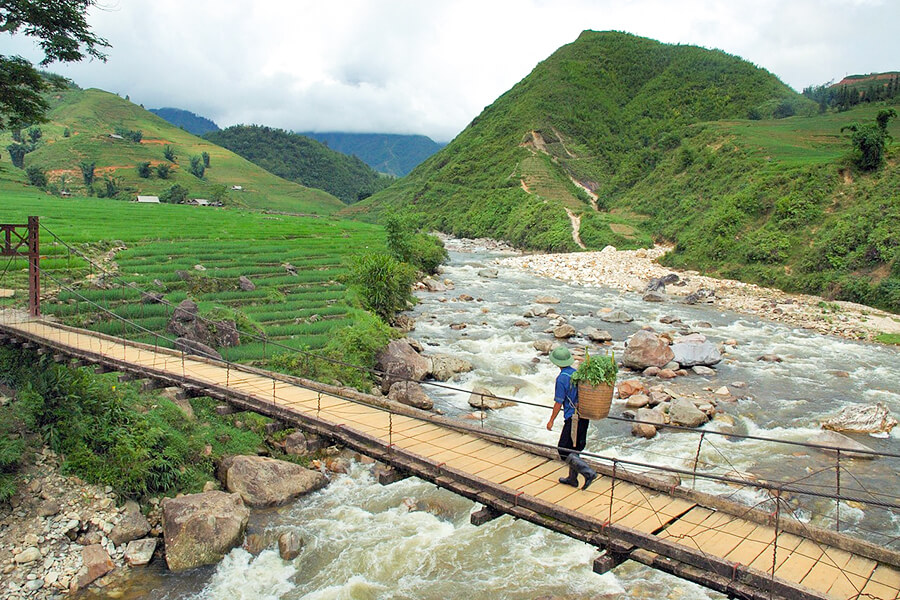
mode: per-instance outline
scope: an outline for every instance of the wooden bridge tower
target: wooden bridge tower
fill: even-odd
[[[39,217],[29,215],[27,224],[0,224],[0,256],[21,257],[26,257],[29,265],[29,314],[33,317],[40,317],[39,230]]]

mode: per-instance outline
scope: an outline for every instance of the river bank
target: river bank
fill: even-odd
[[[610,246],[598,252],[555,254],[532,254],[504,258],[497,261],[501,266],[522,269],[544,277],[587,286],[602,286],[623,291],[640,293],[645,290],[649,281],[674,273],[680,278],[678,283],[665,286],[665,293],[671,301],[682,301],[690,295],[702,290],[714,291],[713,305],[719,308],[788,324],[820,333],[839,336],[848,339],[874,341],[879,334],[900,334],[900,316],[855,303],[826,300],[822,297],[791,293],[733,280],[708,277],[694,271],[682,271],[668,268],[658,264],[658,259],[669,251],[670,247],[659,245],[650,249],[618,250]]]

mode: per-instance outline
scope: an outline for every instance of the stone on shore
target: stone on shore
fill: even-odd
[[[303,467],[297,464],[261,456],[235,456],[229,458],[226,472],[225,485],[228,491],[239,494],[245,504],[255,508],[260,508],[280,505],[323,487],[328,483],[324,474]]]
[[[553,329],[553,334],[555,338],[560,339],[567,339],[576,335],[577,332],[573,326],[568,324],[563,324]]]
[[[145,538],[143,539],[130,541],[125,549],[124,558],[125,562],[131,567],[147,565],[151,560],[157,546],[158,541],[157,538]]]
[[[434,403],[424,390],[421,385],[415,382],[403,381],[399,381],[392,384],[387,394],[389,399],[402,404],[423,410],[433,410]]]
[[[245,505],[239,493],[229,494],[218,490],[199,494],[192,494],[174,498],[166,498],[162,501],[163,525],[167,563],[170,570],[179,571],[203,565],[218,563],[232,548],[240,545],[249,519],[250,511]]]
[[[115,565],[104,547],[99,544],[93,544],[84,547],[82,551],[83,567],[70,585],[70,591],[74,592],[86,587],[99,578],[105,575],[114,569]]]
[[[284,560],[288,561],[292,560],[298,556],[302,550],[304,543],[300,535],[293,531],[282,534],[278,539],[278,545],[280,557]]]
[[[151,525],[141,512],[138,504],[130,502],[126,504],[126,510],[123,517],[112,529],[109,533],[109,539],[117,546],[124,544],[143,537],[149,533],[151,529]]]
[[[401,339],[392,341],[376,355],[376,368],[384,373],[381,384],[382,392],[386,394],[395,382],[405,380],[420,381],[424,380],[430,370],[429,361],[418,353],[407,341]]]
[[[709,419],[708,415],[696,407],[693,402],[683,398],[678,398],[673,401],[669,410],[669,416],[671,424],[687,427],[697,427],[707,422]]]
[[[477,385],[472,391],[468,400],[469,405],[476,409],[487,410],[496,410],[516,405],[513,402],[501,400],[495,397],[489,389]]]
[[[807,443],[818,446],[829,446],[820,450],[826,454],[837,455],[838,451],[831,448],[840,448],[840,457],[845,458],[874,459],[877,455],[868,453],[874,450],[873,449],[842,434],[835,431],[826,430],[816,434]]]
[[[626,367],[642,371],[648,367],[663,367],[673,360],[674,355],[669,345],[664,339],[652,332],[641,329],[629,338],[623,357],[623,363]]]
[[[674,341],[671,348],[674,355],[674,360],[683,367],[687,368],[697,366],[704,366],[708,367],[721,362],[722,357],[721,353],[716,345],[706,339],[706,337],[700,334],[690,334],[690,335],[678,337]]]
[[[559,298],[551,296],[538,296],[534,301],[535,303],[540,304],[558,304],[562,301]]]
[[[631,322],[635,319],[631,315],[624,311],[616,310],[605,314],[600,317],[601,321],[613,323],[626,323]]]
[[[593,327],[588,327],[582,334],[583,336],[594,342],[601,343],[612,341],[612,335],[607,331],[598,329]]]
[[[431,374],[433,378],[439,381],[447,381],[457,374],[472,371],[475,366],[470,362],[452,355],[442,354],[435,354],[430,357],[431,363]]]

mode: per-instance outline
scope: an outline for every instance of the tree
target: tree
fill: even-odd
[[[40,188],[46,187],[47,183],[46,175],[42,169],[36,166],[30,166],[26,169],[26,173],[29,180],[30,184]]]
[[[142,178],[149,178],[151,175],[150,163],[145,161],[138,163],[137,168],[138,175]]]
[[[38,64],[45,66],[55,61],[66,62],[77,62],[88,56],[105,61],[106,57],[100,49],[110,46],[108,42],[92,33],[86,21],[87,10],[94,4],[94,0],[55,0],[48,2],[29,0],[1,0],[0,5],[0,33],[14,34],[19,33],[38,39],[45,56]],[[30,123],[43,122],[49,106],[41,94],[49,87],[48,82],[30,62],[20,57],[0,55],[0,129],[20,127]]]
[[[164,146],[164,156],[168,161],[172,162],[176,162],[176,155],[173,148],[169,145]]]
[[[157,176],[161,179],[168,179],[169,174],[171,166],[167,163],[159,163],[156,168]]]
[[[195,156],[197,155],[191,157],[190,162],[190,172],[198,178],[203,178],[205,171],[204,162],[201,156]]]
[[[38,140],[42,137],[42,130],[38,127],[33,127],[28,130],[28,135],[30,140],[32,144],[36,144]]]
[[[81,162],[79,166],[81,170],[85,186],[90,188],[94,182],[94,178],[95,162]]]
[[[7,146],[7,149],[10,155],[12,165],[18,168],[24,168],[24,157],[27,152],[27,148],[25,145],[18,143],[14,143]]]
[[[866,124],[852,123],[841,128],[842,132],[846,130],[852,132],[851,141],[855,149],[853,160],[862,171],[871,171],[877,169],[882,163],[887,140],[892,139],[887,130],[887,125],[889,121],[897,116],[896,112],[893,108],[880,110],[877,115],[875,122]]]
[[[67,127],[65,127],[63,133],[63,137],[67,138],[71,136],[70,129]]]
[[[205,168],[209,168],[210,164],[210,156],[208,152],[204,151],[201,154]]]
[[[122,182],[121,178],[116,177],[109,175],[103,177],[104,190],[102,193],[98,193],[98,196],[104,196],[110,198],[117,196],[120,190]]]
[[[188,189],[178,184],[174,184],[159,197],[162,202],[176,204],[183,202],[187,197],[188,193]]]

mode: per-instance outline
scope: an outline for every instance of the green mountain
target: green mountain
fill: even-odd
[[[136,105],[113,94],[97,89],[82,90],[74,87],[53,93],[47,122],[40,125],[40,137],[23,159],[25,168],[36,167],[45,172],[49,190],[57,192],[66,191],[75,195],[106,194],[114,188],[116,198],[132,199],[137,195],[162,195],[175,184],[185,188],[188,198],[222,199],[225,205],[299,213],[331,214],[344,205],[328,193],[279,178],[230,151],[194,136]],[[192,157],[200,161],[204,151],[209,157],[209,165],[200,179],[190,171]],[[94,182],[91,190],[84,184],[81,163],[94,163]],[[0,147],[5,148],[13,143],[11,132],[1,132]],[[156,168],[162,164],[171,167],[167,178],[160,177]],[[138,166],[149,162],[149,178],[140,177]],[[164,154],[167,146],[175,153],[175,161],[170,161]],[[23,134],[26,142],[30,139],[27,130]]]
[[[221,131],[208,133],[205,138],[217,144],[227,148],[274,174],[309,187],[325,190],[349,204],[359,201],[388,186],[393,180],[380,175],[358,158],[346,155],[331,149],[317,141],[288,131],[255,125],[237,125]]]
[[[195,135],[200,136],[212,131],[219,131],[220,127],[216,123],[209,119],[198,115],[192,112],[177,108],[166,107],[155,109],[147,109],[151,112],[162,118],[168,122],[189,132]]]
[[[376,171],[398,177],[403,177],[430,156],[442,148],[443,144],[435,142],[427,136],[417,135],[329,132],[297,132],[301,135],[312,138],[341,153],[358,157]]]
[[[849,136],[840,130],[853,122],[872,122],[880,107],[870,103],[849,111],[820,114],[817,104],[790,89],[769,72],[724,52],[683,45],[668,45],[620,32],[586,32],[535,67],[534,71],[484,110],[456,139],[394,185],[344,212],[371,220],[396,211],[410,213],[424,226],[460,235],[500,237],[525,248],[556,250],[598,249],[607,244],[628,248],[656,241],[673,243],[676,250],[665,259],[671,264],[799,291],[820,293],[900,311],[900,260],[896,232],[900,230],[900,203],[896,145],[889,147],[887,165],[873,174],[858,172],[852,163]],[[900,127],[895,119],[888,130],[900,140]]]

